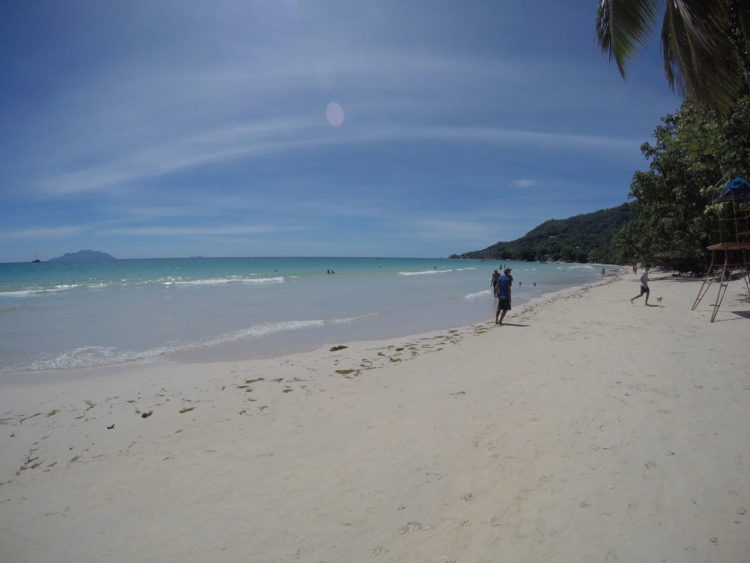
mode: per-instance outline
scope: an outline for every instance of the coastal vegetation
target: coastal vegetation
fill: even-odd
[[[718,215],[726,210],[712,203],[714,198],[729,181],[736,177],[750,178],[750,98],[742,97],[723,116],[710,107],[686,99],[678,111],[662,118],[662,123],[654,130],[654,142],[641,145],[641,152],[649,162],[648,171],[635,171],[628,196],[634,200],[620,206],[566,219],[546,221],[519,239],[508,242],[498,242],[484,249],[453,256],[451,258],[615,263],[619,264],[645,262],[681,271],[703,272],[708,264],[709,255],[706,247],[720,239]]]
[[[518,239],[508,242],[498,242],[482,250],[451,256],[451,258],[539,261],[592,262],[613,263],[617,262],[617,250],[613,245],[613,236],[634,218],[630,204],[625,203],[617,207],[560,220],[554,219],[546,221]]]
[[[649,170],[635,172],[629,195],[634,201],[632,205],[635,218],[614,236],[613,245],[618,251],[619,262],[647,261],[682,271],[704,272],[709,255],[706,246],[720,240],[718,215],[727,211],[712,203],[713,199],[727,183],[736,177],[750,178],[750,98],[745,97],[733,106],[723,118],[714,110],[687,100],[677,112],[664,117],[654,133],[655,143],[644,143],[641,148],[644,157],[650,161]]]

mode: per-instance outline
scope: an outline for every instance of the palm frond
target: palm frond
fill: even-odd
[[[656,14],[657,0],[599,0],[596,22],[597,40],[603,52],[607,54],[610,60],[615,60],[621,75],[625,77],[625,67],[629,59],[638,46],[645,43],[656,22]]]
[[[712,2],[681,0],[667,0],[661,35],[666,77],[670,86],[683,96],[714,107],[721,113],[725,112],[737,98],[744,85],[742,65],[729,28],[727,0],[716,0]]]

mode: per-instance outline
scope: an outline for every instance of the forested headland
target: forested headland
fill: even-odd
[[[613,246],[613,236],[623,228],[633,217],[630,204],[626,203],[617,207],[560,220],[554,219],[546,221],[529,232],[525,236],[509,242],[498,242],[482,250],[451,256],[451,258],[539,261],[590,262],[615,263],[616,250]]]
[[[664,116],[654,132],[654,141],[643,143],[640,150],[649,164],[647,171],[635,171],[628,195],[632,202],[617,207],[561,220],[548,220],[520,238],[509,242],[498,242],[484,249],[451,256],[457,258],[499,259],[504,260],[590,262],[621,264],[642,262],[682,271],[704,272],[709,262],[708,245],[721,240],[719,218],[734,212],[730,204],[712,202],[727,183],[736,177],[750,179],[750,97],[744,96],[723,114],[703,105],[686,100],[676,113]],[[750,214],[750,203],[740,203],[738,210]]]

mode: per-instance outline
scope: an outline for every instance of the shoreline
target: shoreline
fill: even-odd
[[[510,311],[502,328],[491,319],[463,327],[386,340],[331,344],[310,352],[265,359],[204,364],[144,363],[86,370],[71,378],[47,374],[0,379],[0,444],[0,557],[15,561],[105,561],[185,559],[343,561],[466,561],[739,560],[750,551],[750,464],[746,432],[750,419],[750,354],[746,340],[750,306],[744,285],[731,284],[716,323],[708,323],[712,290],[695,312],[689,310],[700,281],[654,275],[651,294],[665,297],[656,307],[627,303],[638,290],[638,278],[624,274],[543,296]]]
[[[370,262],[371,275],[363,276],[355,272],[332,276],[319,273],[303,280],[291,275],[282,283],[256,285],[236,281],[237,265],[221,265],[216,271],[183,272],[187,278],[199,278],[185,285],[165,281],[150,270],[129,272],[133,276],[148,277],[146,285],[126,283],[119,291],[116,284],[78,288],[75,282],[55,296],[32,296],[31,300],[7,301],[12,306],[21,306],[10,318],[3,332],[6,352],[0,359],[0,375],[121,365],[141,361],[198,361],[247,360],[315,350],[325,342],[376,339],[405,336],[478,322],[494,311],[488,285],[490,273],[481,269],[440,264],[439,277],[432,268],[408,273],[425,265],[395,263],[380,271]],[[533,287],[532,281],[537,275],[537,266],[520,275],[517,299],[527,299],[562,288],[561,283],[578,284],[596,281],[591,265],[559,265],[539,273],[540,288]],[[304,261],[298,265],[301,272],[313,267]]]
[[[196,346],[180,351],[173,351],[121,362],[86,366],[36,369],[20,369],[0,371],[0,384],[25,378],[34,379],[49,377],[65,379],[95,377],[123,369],[134,368],[145,365],[178,364],[210,364],[226,361],[242,361],[271,360],[285,356],[312,353],[324,348],[330,343],[326,340],[318,337],[297,337],[292,351],[284,351],[283,334],[269,336],[274,343],[265,351],[261,352],[256,349],[259,344],[251,342],[246,344],[255,351],[238,355],[237,350],[242,347],[242,342],[216,344],[212,347]],[[408,332],[397,331],[395,335],[382,338],[378,337],[347,340],[346,337],[336,339],[337,344],[344,343],[397,341],[450,330],[460,330],[484,322],[485,318],[479,320],[453,326]],[[565,291],[608,283],[613,279],[626,274],[624,268],[617,266],[609,266],[610,270],[619,269],[619,273],[609,273],[606,278],[543,293],[530,297],[523,296],[518,308],[528,306],[540,300],[544,300]],[[487,306],[487,319],[494,315],[496,300],[492,300],[488,290],[482,290],[493,303]],[[221,357],[223,352],[232,358],[228,360]]]

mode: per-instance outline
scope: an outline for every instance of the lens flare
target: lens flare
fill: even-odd
[[[330,125],[334,127],[339,127],[343,124],[344,120],[344,112],[340,104],[332,102],[327,105],[326,111],[326,118]]]

